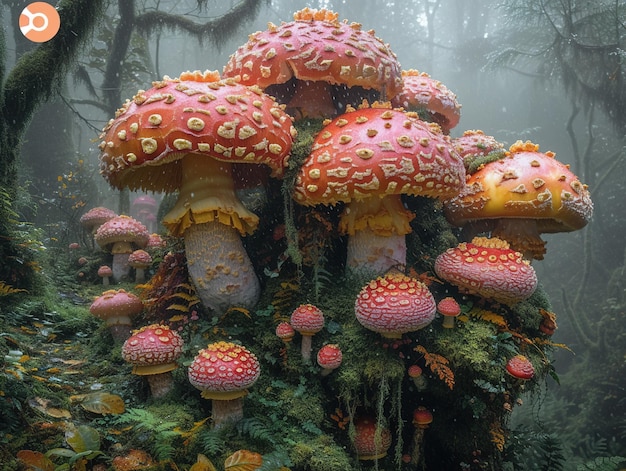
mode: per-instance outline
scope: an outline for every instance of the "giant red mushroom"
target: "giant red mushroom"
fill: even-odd
[[[200,390],[203,398],[212,400],[212,419],[214,428],[218,428],[227,423],[240,421],[243,417],[243,398],[247,393],[247,389],[256,382],[260,375],[260,365],[255,355],[243,346],[230,342],[220,341],[208,345],[205,349],[200,350],[188,368],[188,379],[193,386]]]
[[[294,200],[303,205],[334,205],[341,202],[346,203],[340,222],[340,231],[348,235],[347,271],[369,277],[383,274],[392,267],[406,264],[406,246],[405,235],[412,230],[410,224],[414,214],[405,208],[401,199],[402,194],[439,198],[449,198],[459,193],[465,184],[465,169],[461,160],[450,145],[449,137],[442,134],[438,125],[417,120],[415,114],[392,109],[389,104],[375,104],[370,107],[352,109],[329,122],[315,138],[311,152],[299,171],[294,189]]]
[[[363,31],[360,24],[338,21],[338,13],[323,9],[319,10],[306,8],[295,13],[293,21],[276,25],[269,23],[267,31],[259,31],[249,36],[248,42],[237,49],[223,69],[224,77],[240,76],[241,83],[248,85],[258,85],[287,106],[287,111],[297,118],[327,118],[345,110],[348,103],[357,106],[363,99],[390,99],[402,89],[401,68],[395,55],[388,46],[371,31]]]
[[[455,247],[450,248],[436,258],[434,268],[438,277],[458,287],[459,291],[508,305],[514,305],[530,297],[537,288],[538,281],[535,271],[528,261],[523,258],[522,254],[510,248],[508,242],[497,238],[476,237],[470,242],[462,242]]]
[[[459,123],[462,106],[458,103],[456,95],[441,82],[432,78],[429,74],[412,69],[401,71],[403,86],[402,91],[391,100],[394,106],[403,108],[408,111],[416,111],[426,121],[438,123],[445,134],[449,134],[451,129]]]
[[[189,272],[200,298],[206,306],[220,313],[234,305],[250,308],[258,301],[260,286],[254,268],[243,246],[240,236],[253,233],[258,224],[258,217],[244,206],[236,196],[233,178],[233,166],[242,164],[269,165],[275,178],[283,175],[295,133],[291,119],[276,102],[257,87],[248,87],[231,80],[220,80],[217,73],[186,72],[177,79],[165,78],[146,91],[139,91],[132,101],[127,102],[105,128],[101,138],[100,172],[113,187],[148,191],[179,192],[176,204],[163,218],[163,223],[173,237],[183,237]]]
[[[112,265],[112,278],[116,283],[127,278],[130,271],[130,267],[128,263],[128,259],[130,255],[135,249],[145,247],[148,241],[149,237],[148,231],[144,225],[129,216],[123,215],[110,219],[99,227],[96,232],[94,238],[97,244],[103,249],[110,252],[113,256]]]
[[[541,234],[573,231],[583,228],[589,221],[593,212],[593,206],[587,186],[581,183],[566,165],[558,161],[553,152],[539,153],[539,146],[529,141],[517,141],[504,158],[486,164],[468,178],[465,188],[459,195],[446,201],[444,207],[446,217],[451,224],[464,228],[469,238],[477,232],[491,232],[492,236],[508,241],[512,248],[524,254],[525,258],[542,260],[546,251]]]
[[[171,372],[178,367],[176,362],[182,353],[183,341],[179,334],[165,325],[151,324],[134,331],[130,337],[125,341],[122,347],[122,358],[133,366],[132,373],[141,376],[145,376],[148,382],[152,396],[156,398],[164,397],[172,390],[174,382]]]
[[[365,328],[378,333],[387,338],[395,339],[400,338],[404,333],[413,332],[423,328],[432,322],[436,314],[436,302],[428,288],[424,283],[400,273],[392,272],[371,281],[362,288],[355,302],[355,314],[357,319]]]
[[[144,307],[142,300],[132,293],[127,292],[123,289],[117,290],[107,290],[94,300],[90,307],[91,314],[104,321],[115,341],[123,342],[130,336],[132,323],[132,319],[140,313],[141,313]]]

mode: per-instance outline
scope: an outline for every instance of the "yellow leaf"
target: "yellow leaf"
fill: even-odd
[[[17,452],[17,459],[23,463],[27,471],[54,471],[55,467],[54,463],[47,457],[42,453],[37,451],[27,450],[21,450]]]
[[[198,454],[196,463],[192,465],[189,471],[217,471],[216,468],[210,460],[206,456],[202,454]]]
[[[263,461],[262,455],[258,453],[243,449],[237,451],[225,459],[224,467],[225,471],[252,471],[257,469],[262,465]]]
[[[125,410],[125,405],[123,400],[120,396],[106,392],[97,392],[84,395],[79,401],[81,406],[87,411],[103,415],[108,414],[122,414]]]

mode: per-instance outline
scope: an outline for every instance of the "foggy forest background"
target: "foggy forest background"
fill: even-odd
[[[14,97],[15,74],[37,47],[23,38],[16,26],[24,1],[1,0],[6,55],[2,70],[1,154],[4,164],[16,163],[15,172],[5,165],[2,170],[3,200],[20,218],[43,230],[43,241],[67,241],[79,230],[78,219],[86,208],[98,205],[123,206],[125,200],[112,192],[97,172],[97,133],[123,101],[165,74],[174,77],[187,70],[221,70],[230,55],[253,31],[265,29],[268,22],[290,21],[294,11],[304,7],[333,9],[341,19],[360,23],[390,44],[404,69],[414,68],[430,74],[455,92],[462,107],[461,123],[450,133],[455,137],[470,129],[479,129],[508,145],[520,139],[540,144],[540,151],[554,151],[589,187],[596,209],[589,227],[575,233],[549,235],[545,260],[533,264],[558,316],[559,328],[553,340],[568,347],[555,351],[559,383],[551,378],[540,395],[528,398],[528,406],[516,410],[516,428],[549,436],[572,466],[600,456],[626,455],[626,400],[624,395],[626,364],[626,283],[625,248],[626,221],[624,217],[626,101],[626,5],[620,1],[536,0],[365,0],[319,1],[279,0],[264,1],[182,0],[91,1],[97,18],[79,20],[93,23],[86,39],[56,64],[56,80],[50,84],[37,84],[30,89],[37,107],[15,109],[21,102]],[[13,146],[11,133],[24,140],[20,149]],[[82,2],[66,0],[60,3],[68,7]]]

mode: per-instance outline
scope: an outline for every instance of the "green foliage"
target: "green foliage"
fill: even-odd
[[[626,457],[599,457],[580,465],[575,469],[578,471],[617,471],[623,467],[626,463]]]
[[[559,471],[565,469],[564,466],[565,459],[562,447],[557,435],[529,429],[525,427],[520,427],[512,432],[506,449],[506,453],[512,456],[512,460],[515,464],[515,469],[533,471]]]

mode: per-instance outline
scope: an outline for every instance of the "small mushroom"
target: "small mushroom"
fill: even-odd
[[[131,253],[128,259],[128,263],[130,267],[135,269],[135,283],[143,283],[145,280],[145,270],[151,266],[152,262],[152,258],[150,254],[146,251],[141,249],[137,249]]]
[[[291,342],[295,335],[295,331],[289,322],[281,322],[276,326],[275,333],[286,345]]]
[[[91,304],[90,309],[91,314],[98,318],[102,319],[108,327],[114,339],[119,342],[123,342],[130,336],[132,323],[132,318],[141,313],[144,307],[140,298],[133,294],[125,291],[123,288],[118,290],[108,290],[104,292]]]
[[[362,461],[377,460],[385,457],[392,443],[392,438],[390,430],[381,422],[379,424],[375,417],[368,415],[361,415],[354,419],[354,430],[353,445],[357,454],[357,458]]]
[[[459,316],[461,312],[461,308],[457,301],[452,297],[445,297],[438,302],[437,306],[437,310],[443,317],[442,327],[447,328],[454,328],[455,324],[455,318]]]
[[[425,406],[418,406],[413,413],[413,418],[412,422],[415,428],[413,436],[411,463],[418,464],[422,455],[423,441],[424,433],[425,431],[433,421],[433,414]]]
[[[317,354],[317,363],[322,369],[321,376],[327,376],[341,365],[342,361],[342,351],[338,344],[326,344],[320,348]]]
[[[302,304],[293,311],[290,319],[290,323],[294,330],[300,333],[302,337],[301,342],[301,351],[303,363],[310,363],[311,359],[312,341],[312,337],[324,327],[324,316],[322,310],[311,304]]]
[[[417,365],[411,365],[407,371],[408,376],[410,377],[416,387],[418,391],[424,391],[427,386],[427,381],[423,373],[423,369]]]
[[[508,373],[515,378],[524,381],[532,379],[534,377],[535,371],[533,366],[529,359],[523,355],[519,354],[514,356],[508,360],[505,368]]]
[[[102,277],[102,282],[104,287],[108,287],[110,284],[110,278],[112,277],[113,273],[111,268],[107,265],[104,265],[99,267],[97,274],[101,279]]]

